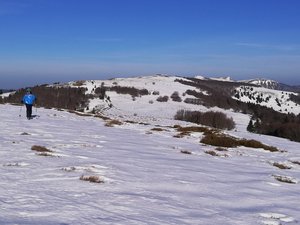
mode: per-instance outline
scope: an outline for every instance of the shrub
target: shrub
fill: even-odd
[[[272,175],[276,180],[282,182],[292,184],[296,184],[297,182],[296,180],[290,177],[286,176],[276,175]]]
[[[164,129],[160,128],[153,128],[150,130],[155,131],[166,131]]]
[[[174,127],[176,128],[178,132],[190,133],[191,132],[201,132],[205,134],[209,134],[213,132],[217,132],[217,131],[206,127],[202,127],[194,126],[185,127],[177,126],[179,127]]]
[[[171,98],[173,101],[180,102],[182,101],[181,97],[180,97],[178,92],[176,90],[171,96]]]
[[[180,152],[184,154],[192,154],[192,152],[187,150],[181,150]]]
[[[103,86],[96,88],[95,91],[95,95],[96,93],[99,97],[99,98],[103,100],[105,98],[106,92],[106,88]]]
[[[156,99],[158,102],[166,102],[170,99],[169,98],[168,96],[162,96],[164,97],[160,96]]]
[[[85,93],[87,89],[82,87],[73,87],[53,86],[49,86],[39,85],[41,86],[36,86],[32,88],[32,92],[37,96],[37,105],[47,108],[56,108],[74,110],[83,111],[87,107],[88,101],[88,97]],[[16,90],[15,94],[9,96],[3,99],[5,103],[20,103],[20,100],[26,92],[26,89],[21,89],[17,91]]]
[[[178,110],[174,118],[177,120],[181,120],[195,123],[204,125],[209,126],[220,129],[226,129],[230,130],[235,128],[235,124],[232,118],[228,118],[225,113],[219,112],[210,111],[203,113],[198,111]]]
[[[92,175],[94,176],[88,176],[82,175],[80,178],[80,180],[87,181],[94,183],[104,183],[104,180],[102,179],[98,176]]]
[[[258,141],[254,140],[240,139],[230,136],[221,134],[211,133],[212,134],[207,134],[206,136],[202,138],[200,142],[206,144],[221,147],[234,147],[243,146],[253,148],[261,148],[268,151],[275,152],[280,151],[275,147],[266,145]]]
[[[221,135],[209,134],[207,135],[201,139],[201,143],[202,143],[215,146],[224,147],[236,147],[238,146],[238,142],[237,139],[229,136]]]
[[[113,127],[115,125],[122,125],[122,122],[121,122],[117,120],[111,120],[109,121],[104,125],[108,127]]]
[[[300,165],[300,161],[289,161],[292,163],[298,165]]]
[[[272,165],[280,169],[291,169],[291,167],[282,163],[274,162]]]
[[[132,97],[136,97],[144,95],[148,95],[149,93],[150,92],[146,89],[139,89],[132,87],[126,87],[116,86],[112,86],[114,87],[106,88],[110,91],[114,91],[119,94],[128,94],[132,96]]]
[[[215,151],[211,150],[209,151],[205,151],[205,153],[210,155],[213,156],[219,156]]]
[[[50,157],[54,157],[56,156],[52,154],[47,152],[41,152],[36,154],[39,156],[43,156]]]
[[[32,150],[39,152],[54,152],[50,150],[43,146],[34,145],[31,147],[31,151]]]

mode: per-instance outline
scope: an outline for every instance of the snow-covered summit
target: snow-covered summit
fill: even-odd
[[[209,78],[212,80],[222,81],[231,82],[236,82],[229,76],[225,76],[227,77],[223,77]]]
[[[257,79],[244,80],[238,81],[244,83],[252,84],[262,87],[269,89],[278,89],[279,85],[279,82],[273,80],[262,78],[255,78]]]

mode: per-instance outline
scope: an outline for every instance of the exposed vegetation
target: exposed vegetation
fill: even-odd
[[[54,151],[52,151],[47,148],[43,146],[33,145],[31,148],[31,150],[39,152],[49,152],[47,153],[52,152]]]
[[[159,102],[167,102],[169,99],[169,97],[167,96],[159,96],[156,100]]]
[[[300,165],[300,161],[292,160],[290,162],[297,165]]]
[[[272,165],[280,169],[291,169],[292,167],[285,164],[283,163],[276,162],[272,163]]]
[[[88,103],[88,96],[85,95],[86,88],[77,87],[75,88],[69,87],[49,86],[41,85],[32,88],[32,91],[37,97],[36,105],[41,106],[47,108],[56,108],[67,109],[72,110],[83,111],[86,107]],[[16,103],[20,104],[23,96],[26,92],[26,89],[21,89],[12,94],[7,97],[3,98],[3,103]]]
[[[234,148],[239,146],[243,146],[253,148],[261,148],[268,151],[275,152],[280,151],[275,147],[266,145],[258,141],[254,140],[240,139],[227,135],[221,134],[220,134],[213,133],[205,135],[201,140],[201,144],[202,143],[215,146],[224,147],[229,147]]]
[[[109,120],[105,125],[105,126],[110,127],[112,127],[116,125],[120,125],[124,124],[120,121],[116,120]]]
[[[156,127],[154,128],[152,128],[151,131],[157,131],[162,132],[160,131],[165,131],[165,129],[160,128]]]
[[[276,180],[282,182],[292,184],[296,184],[297,182],[296,180],[290,177],[279,175],[272,175]]]
[[[209,151],[205,151],[205,153],[210,155],[213,156],[219,156],[216,152],[212,150],[207,150]]]
[[[181,97],[180,97],[178,92],[176,90],[170,97],[172,100],[178,102],[182,102],[182,101]]]
[[[187,150],[181,150],[180,152],[184,154],[190,154],[188,155],[192,154],[192,152]]]
[[[231,96],[240,97],[244,93],[238,93],[234,91],[235,89],[243,84],[232,82],[205,80],[201,80],[193,78],[185,78],[189,80],[176,80],[176,81],[186,85],[192,86],[208,93],[208,95],[194,90],[189,90],[185,93],[195,98],[186,98],[184,102],[191,104],[200,104],[209,107],[215,107],[215,106],[226,109],[232,109],[243,113],[252,115],[252,120],[248,127],[248,131],[252,132],[286,138],[291,140],[300,142],[300,113],[297,117],[293,114],[284,114],[267,107],[252,103],[239,101],[232,98]],[[264,98],[260,95],[257,95],[255,99],[257,103],[264,101],[269,101],[269,96]],[[300,97],[292,94],[289,98],[296,103],[300,103]],[[251,93],[251,86],[256,86],[254,85],[246,84],[249,86],[247,90],[245,89],[249,98],[255,98]],[[277,104],[281,104],[280,100],[277,98]]]
[[[103,182],[105,181],[98,176],[94,176],[96,175],[90,176],[82,175],[80,178],[80,180],[92,182],[90,183],[105,183]]]
[[[208,126],[213,127],[219,129],[226,129],[231,130],[235,128],[235,124],[232,118],[228,118],[224,113],[220,112],[216,112],[212,111],[206,112],[205,113],[197,111],[179,110],[176,114],[174,118],[178,120],[181,120],[191,122]]]
[[[113,91],[119,94],[128,94],[132,96],[133,97],[137,97],[145,95],[149,95],[149,91],[146,89],[139,89],[132,87],[112,86],[114,87],[107,87],[106,90],[111,91]]]

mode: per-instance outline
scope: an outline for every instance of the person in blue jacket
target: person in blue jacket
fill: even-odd
[[[36,100],[36,96],[32,94],[32,93],[31,89],[27,89],[25,94],[22,100],[22,104],[23,102],[26,106],[26,113],[27,119],[31,119],[32,117],[32,107],[34,103]]]

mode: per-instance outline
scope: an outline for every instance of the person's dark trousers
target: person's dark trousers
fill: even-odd
[[[26,114],[28,119],[30,119],[32,116],[32,105],[30,104],[26,104]]]

